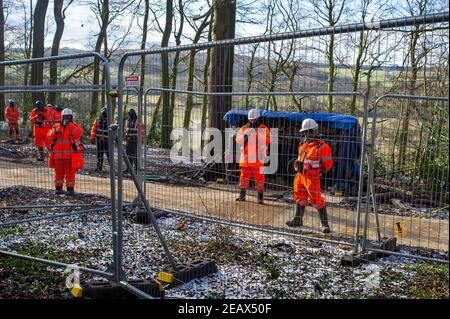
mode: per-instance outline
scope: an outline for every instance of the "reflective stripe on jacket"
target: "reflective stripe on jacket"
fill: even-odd
[[[79,143],[83,133],[83,129],[76,123],[73,122],[65,127],[58,123],[54,125],[52,129],[48,132],[47,136],[49,140],[52,144],[51,151],[54,159],[72,159],[73,153],[76,151],[80,151],[80,145]],[[55,133],[59,130],[59,134]]]
[[[108,123],[107,118],[104,118],[100,117],[95,120],[91,129],[91,139],[99,138],[103,139],[107,139],[108,137]]]
[[[300,144],[298,148],[298,161],[303,163],[303,171],[299,172],[306,176],[311,177],[319,176],[321,171],[325,173],[331,169],[333,164],[332,159],[332,154],[330,146],[322,140],[316,140],[312,142]]]
[[[236,137],[236,143],[241,145],[240,166],[250,167],[251,166],[256,166],[260,167],[264,165],[261,160],[267,155],[267,145],[271,142],[270,135],[270,131],[268,127],[261,123],[256,129],[252,128],[247,125],[241,127]],[[248,137],[248,141],[249,142],[245,143],[245,135],[249,136]]]

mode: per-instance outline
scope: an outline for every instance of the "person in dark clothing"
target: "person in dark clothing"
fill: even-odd
[[[94,172],[101,172],[102,170],[104,155],[106,155],[109,164],[109,149],[108,130],[108,126],[107,111],[106,107],[102,108],[100,116],[94,121],[91,131],[91,140],[96,141],[97,153],[97,166]]]
[[[128,118],[126,122],[125,128],[126,146],[126,152],[135,171],[137,171],[137,163],[138,159],[137,157],[138,135],[139,129],[141,134],[141,140],[143,140],[144,130],[143,124],[139,125],[138,117],[134,109],[130,109],[128,113]],[[128,168],[124,173],[129,173]]]

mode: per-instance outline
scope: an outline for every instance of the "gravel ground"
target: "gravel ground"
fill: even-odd
[[[267,234],[262,232],[220,226],[207,222],[168,215],[157,220],[175,257],[183,263],[205,258],[214,259],[218,265],[219,273],[183,285],[167,291],[166,298],[448,298],[448,265],[443,266],[415,262],[408,259],[391,256],[353,269],[339,266],[340,257],[349,252],[348,247],[301,240]],[[61,219],[40,221],[0,229],[0,249],[12,250],[37,256],[105,270],[112,258],[111,219],[107,211],[76,217],[66,217]],[[67,298],[64,287],[65,274],[59,270],[0,256],[0,298]],[[151,226],[134,223],[131,212],[125,212],[123,221],[124,233],[124,270],[128,278],[151,278],[169,266]],[[64,195],[55,196],[52,191],[25,187],[0,189],[0,205],[41,204],[81,204],[98,205],[105,202],[105,198],[91,195],[71,197]],[[0,222],[73,210],[68,208],[59,208],[0,211]],[[99,279],[83,274],[82,279]]]

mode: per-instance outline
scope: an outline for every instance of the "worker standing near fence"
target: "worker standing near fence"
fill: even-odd
[[[140,122],[134,109],[130,109],[128,113],[128,118],[126,122],[125,128],[126,146],[126,154],[127,154],[135,172],[137,172],[137,163],[138,159],[137,156],[138,138],[139,130],[141,135],[141,142],[144,138],[144,125],[139,123]],[[129,173],[128,167],[125,173]]]
[[[53,124],[57,123],[61,123],[62,119],[62,113],[63,107],[61,105],[57,105],[54,109],[53,118]]]
[[[248,123],[242,127],[240,129],[236,137],[236,143],[241,145],[240,168],[240,195],[236,199],[236,201],[245,201],[246,192],[249,186],[252,175],[255,183],[255,188],[258,194],[258,203],[263,205],[263,197],[265,178],[263,171],[264,167],[263,159],[267,154],[268,146],[270,142],[270,131],[268,127],[261,123],[260,111],[257,109],[251,109],[248,113]]]
[[[83,133],[83,129],[79,125],[73,121],[73,111],[67,108],[62,111],[62,123],[56,123],[48,133],[48,138],[51,143],[49,159],[49,167],[53,167],[55,171],[55,176],[54,181],[56,194],[62,194],[63,190],[64,180],[65,180],[68,195],[74,195],[75,179],[76,170],[82,168],[83,164],[82,151],[82,147],[80,141]]]
[[[101,111],[100,116],[96,119],[94,121],[93,125],[91,129],[91,133],[90,137],[93,142],[96,142],[97,156],[97,166],[95,170],[97,173],[102,171],[104,155],[107,157],[109,164],[109,146],[107,108],[103,107]]]
[[[300,131],[304,137],[298,148],[298,157],[293,169],[297,172],[294,181],[295,218],[285,224],[291,227],[296,227],[303,226],[303,218],[306,207],[309,203],[318,211],[322,226],[322,233],[328,233],[332,232],[329,226],[325,200],[321,193],[320,181],[320,177],[329,171],[332,167],[332,151],[329,145],[319,138],[318,123],[312,119],[305,119],[302,123],[302,127]]]
[[[18,140],[19,133],[19,129],[18,124],[20,116],[20,112],[19,109],[14,100],[10,99],[9,101],[9,105],[6,107],[5,112],[5,119],[7,120],[8,124],[8,132],[7,130],[8,138],[10,143],[15,142]],[[13,138],[10,137],[13,136]]]
[[[33,123],[34,143],[38,150],[38,156],[37,161],[44,161],[44,144],[47,148],[51,147],[47,137],[47,132],[51,129],[53,120],[53,112],[46,107],[42,101],[38,100],[35,103],[36,107],[31,112],[29,121]]]

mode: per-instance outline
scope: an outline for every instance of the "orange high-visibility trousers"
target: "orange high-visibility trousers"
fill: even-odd
[[[313,177],[305,177],[304,175],[297,173],[294,180],[294,201],[300,206],[307,206],[309,202],[312,206],[318,210],[326,206],[326,202],[324,201],[324,197],[321,195],[320,180],[319,176]]]
[[[37,148],[41,148],[45,145],[49,150],[50,146],[50,142],[47,137],[47,135],[48,131],[52,128],[48,127],[40,127],[34,126],[34,143]]]
[[[240,188],[243,189],[248,189],[250,182],[251,177],[253,176],[255,184],[255,189],[259,192],[263,192],[264,189],[265,177],[263,173],[262,174],[263,166],[243,166],[241,167],[240,182]]]
[[[62,187],[65,179],[65,181],[68,188],[74,188],[75,186],[75,176],[76,170],[72,169],[72,159],[55,159],[54,162],[55,177],[54,182],[55,186],[59,186]]]
[[[14,139],[17,139],[19,133],[18,126],[18,122],[16,121],[8,121],[8,132],[7,130],[8,138],[11,138],[14,134]]]

